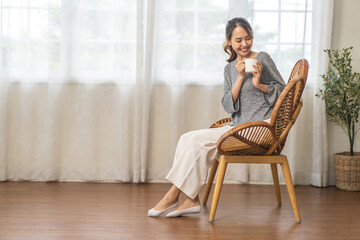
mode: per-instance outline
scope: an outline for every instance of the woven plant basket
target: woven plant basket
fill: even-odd
[[[336,182],[336,187],[342,190],[353,191],[360,191],[360,152],[354,153],[354,156],[350,156],[349,152],[343,152],[341,153],[337,153],[333,155],[334,159],[334,163]]]

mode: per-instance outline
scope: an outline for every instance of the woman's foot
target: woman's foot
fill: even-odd
[[[193,207],[198,206],[200,205],[199,196],[197,196],[193,201],[191,198],[187,197],[183,203],[175,210],[178,210],[176,211],[181,210]]]
[[[174,184],[171,189],[166,193],[162,200],[160,200],[156,206],[148,211],[148,216],[154,217],[158,217],[159,216],[163,213],[178,206],[178,200],[180,192],[180,191]]]
[[[178,199],[168,198],[165,196],[153,209],[157,211],[159,211],[169,208],[169,207],[174,205],[174,204],[178,203]]]
[[[186,199],[176,210],[171,212],[166,215],[166,217],[178,217],[187,214],[193,214],[200,213],[201,211],[201,207],[198,195],[194,200],[188,197]]]
[[[180,191],[174,184],[171,188],[165,195],[158,203],[154,208],[155,210],[160,211],[169,207],[173,205],[178,202]]]
[[[178,202],[176,202],[176,203],[165,209],[161,210],[158,211],[153,208],[148,211],[148,216],[151,217],[157,217],[164,213],[165,212],[172,209],[177,207],[178,206]]]

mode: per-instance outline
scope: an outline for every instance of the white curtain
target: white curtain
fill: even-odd
[[[313,78],[315,83],[313,88],[313,92],[318,93],[323,81],[319,74],[327,73],[328,63],[328,56],[322,51],[325,49],[331,49],[331,36],[334,0],[330,0],[314,1],[314,9],[318,9],[313,22],[313,49],[317,51],[312,52],[313,63],[309,73],[310,77]],[[323,101],[318,98],[314,98],[313,103],[313,143],[311,177],[311,184],[321,187],[327,186],[330,181],[330,175],[328,150],[327,120],[324,100]]]
[[[153,182],[162,181],[170,168],[178,139],[184,132],[208,127],[214,121],[227,116],[220,104],[223,76],[226,56],[221,47],[224,37],[225,24],[231,17],[240,16],[248,18],[255,30],[254,51],[265,50],[273,57],[286,81],[296,60],[305,56],[310,62],[310,73],[307,87],[304,94],[304,108],[288,139],[284,153],[288,155],[295,183],[325,186],[328,172],[327,162],[326,121],[323,103],[314,96],[322,80],[317,76],[327,67],[321,50],[329,47],[332,13],[332,1],[298,1],[288,2],[276,0],[209,1],[125,0],[87,1],[83,0],[3,1],[1,8],[2,46],[1,50],[0,155],[0,180],[36,180]],[[250,182],[263,183],[272,182],[269,166],[237,164],[229,167],[226,177],[227,182]],[[321,119],[319,127],[314,119]]]
[[[151,58],[153,32],[147,31],[144,22],[150,26],[153,22],[153,15],[154,1],[74,1],[70,0],[32,1],[2,1],[1,18],[2,36],[1,43],[4,62],[1,66],[1,137],[0,180],[43,180],[144,182],[146,178],[149,112],[151,85],[151,69],[148,64]]]
[[[320,74],[327,72],[328,62],[327,56],[323,50],[331,48],[331,36],[333,12],[333,0],[323,0],[319,1],[313,1],[312,12],[311,50],[310,65],[307,85],[303,94],[304,104],[302,111],[287,140],[287,144],[283,152],[288,156],[295,184],[310,184],[320,187],[328,186],[330,174],[328,152],[327,120],[324,101],[315,96],[323,82]]]

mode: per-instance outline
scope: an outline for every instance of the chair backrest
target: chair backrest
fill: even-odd
[[[294,77],[299,75],[300,76],[304,77],[305,85],[306,83],[308,74],[308,70],[309,66],[308,61],[305,59],[302,59],[298,60],[296,64],[295,64],[289,77],[288,82],[290,82]]]
[[[288,82],[292,81],[296,76],[300,76],[304,78],[304,84],[305,86],[307,81],[308,71],[309,65],[307,60],[305,59],[301,59],[297,61],[297,62],[294,66],[290,75],[289,78]],[[298,94],[294,96],[294,102],[293,107],[295,112],[295,109],[301,99],[302,91],[297,91],[294,93]]]
[[[298,61],[295,65],[291,74],[290,75],[288,83],[282,92],[277,101],[272,112],[270,122],[274,127],[276,136],[278,139],[277,143],[272,146],[269,150],[266,155],[273,154],[280,154],[285,144],[286,138],[290,129],[295,122],[300,112],[302,106],[302,102],[301,98],[305,85],[307,77],[308,71],[308,64],[307,60],[303,59]]]

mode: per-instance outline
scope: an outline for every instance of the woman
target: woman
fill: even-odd
[[[234,18],[227,23],[226,30],[226,41],[224,44],[224,49],[230,56],[224,71],[224,88],[222,102],[225,111],[231,114],[232,122],[232,126],[228,126],[214,129],[206,129],[189,132],[181,136],[176,151],[172,168],[166,177],[173,185],[163,198],[156,206],[148,211],[148,216],[157,217],[171,209],[177,209],[167,214],[166,217],[176,217],[192,213],[200,213],[201,207],[198,194],[202,185],[206,180],[208,170],[216,156],[216,144],[219,137],[234,126],[251,121],[263,120],[267,121],[270,118],[273,107],[285,84],[272,59],[266,52],[255,52],[251,50],[253,42],[253,32],[251,27],[245,18]],[[256,71],[245,73],[245,64],[244,62],[246,58],[256,58],[258,61],[255,67]],[[181,191],[186,195],[185,201],[179,206],[178,201]]]

